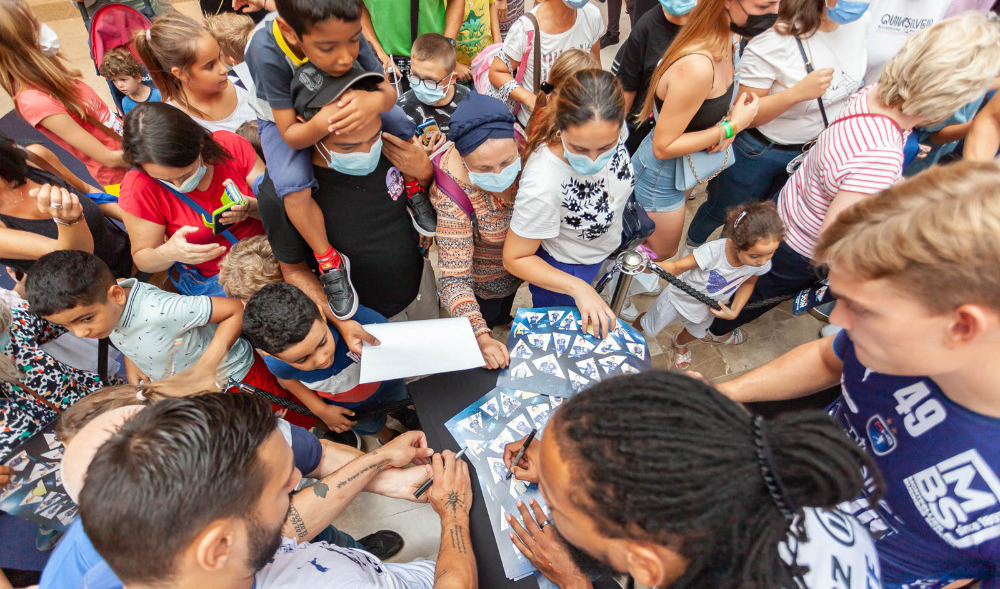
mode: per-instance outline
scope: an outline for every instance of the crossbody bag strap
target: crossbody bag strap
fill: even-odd
[[[84,113],[84,119],[94,125],[100,130],[110,137],[121,143],[123,141],[123,137],[115,131],[104,124],[89,113]]]
[[[440,191],[451,200],[469,217],[474,233],[478,236],[479,232],[473,204],[464,189],[444,170],[442,161],[447,150],[438,154],[432,159],[434,170],[434,181]]]
[[[804,64],[807,75],[813,72],[814,68],[811,61],[806,54],[803,43],[800,39],[796,38],[795,40]],[[824,127],[829,127],[830,124],[828,119],[822,99],[822,96],[816,98],[824,125]]]
[[[541,31],[537,20],[534,14],[530,12],[525,12],[524,16],[528,18],[532,25],[535,32],[533,42],[533,91],[537,93],[540,89],[541,77]]]
[[[419,4],[420,0],[410,0],[410,21],[411,45],[418,38],[419,18]]]
[[[56,405],[41,395],[25,385],[20,381],[16,381],[16,386],[27,393],[31,397],[35,400],[58,414],[62,414],[62,410]]]
[[[212,215],[207,212],[204,208],[187,194],[179,191],[161,182],[160,185],[164,187],[191,209],[199,215],[203,219],[212,219]],[[239,241],[228,229],[219,234],[228,240],[233,246]]]
[[[848,115],[834,121],[833,125],[847,120],[857,118],[883,118],[889,121],[894,128],[900,133],[901,137],[905,134],[904,132],[897,122],[890,117],[886,115],[874,113],[857,113],[855,114]]]

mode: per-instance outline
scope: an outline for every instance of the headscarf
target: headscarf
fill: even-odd
[[[459,103],[451,118],[448,139],[453,142],[460,155],[464,157],[471,153],[488,139],[503,138],[514,138],[514,126],[516,119],[504,103],[499,100],[470,91],[466,98]]]

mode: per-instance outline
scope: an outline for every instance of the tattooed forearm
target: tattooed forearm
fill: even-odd
[[[450,538],[452,547],[458,552],[462,554],[466,554],[467,550],[465,536],[464,527],[456,524],[449,529]]]
[[[321,498],[326,498],[329,489],[328,485],[325,484],[321,481],[317,481],[313,486],[314,493]]]
[[[437,573],[435,577],[435,582],[439,580],[448,572],[446,568]]]
[[[337,484],[338,489],[342,488],[355,480],[364,474],[374,469],[377,473],[382,470],[387,462],[386,460],[383,460],[366,467],[360,471],[342,481]]]
[[[307,527],[301,516],[293,504],[289,504],[289,519],[292,524],[298,539],[304,539],[308,534]]]

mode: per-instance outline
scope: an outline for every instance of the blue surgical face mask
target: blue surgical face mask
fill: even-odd
[[[869,8],[870,2],[866,1],[848,0],[838,0],[837,4],[832,8],[826,8],[827,16],[834,22],[838,24],[845,25],[853,22],[861,18]]]
[[[339,153],[330,151],[323,143],[317,143],[321,155],[329,167],[340,173],[357,176],[364,176],[370,174],[377,168],[381,155],[383,143],[381,137],[375,141],[370,149],[366,152]]]
[[[596,159],[592,159],[585,155],[571,152],[566,146],[564,139],[561,139],[564,150],[564,154],[571,167],[578,173],[582,175],[592,175],[598,173],[606,167],[617,150],[617,144],[613,146],[608,150],[600,154]]]
[[[432,105],[443,100],[451,83],[443,86],[439,86],[435,89],[431,89],[427,87],[422,83],[411,84],[411,88],[419,101],[427,105]]]
[[[502,192],[511,186],[516,179],[521,169],[521,164],[520,159],[514,159],[516,160],[507,166],[499,173],[480,173],[469,171],[468,174],[471,182],[486,191],[497,193]]]
[[[662,7],[668,14],[675,16],[683,16],[692,10],[697,5],[697,0],[659,0]]]
[[[566,5],[574,9],[581,9],[586,6],[589,2],[589,0],[563,0]]]
[[[193,175],[189,177],[179,186],[167,181],[160,180],[160,182],[182,193],[188,193],[196,189],[207,171],[207,167],[203,164],[200,164],[197,171]]]

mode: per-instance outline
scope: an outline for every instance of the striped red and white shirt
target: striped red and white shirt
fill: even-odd
[[[796,252],[811,259],[824,220],[830,205],[838,193],[844,191],[865,194],[876,194],[888,188],[900,179],[903,170],[905,134],[893,120],[883,115],[846,117],[871,113],[866,100],[874,85],[863,89],[853,96],[836,121],[823,131],[797,171],[793,174],[780,193],[778,203],[779,213],[786,226],[785,242]]]

